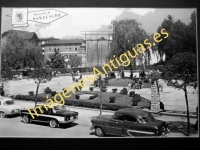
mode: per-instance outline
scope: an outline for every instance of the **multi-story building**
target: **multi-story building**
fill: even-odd
[[[68,39],[66,40],[55,40],[48,42],[44,43],[46,44],[41,45],[44,50],[44,53],[45,59],[49,59],[49,55],[54,53],[55,51],[56,50],[60,52],[63,57],[64,57],[66,61],[73,55],[78,56],[80,56],[82,60],[82,64],[81,67],[85,67],[86,65],[86,50],[85,43],[83,39]]]

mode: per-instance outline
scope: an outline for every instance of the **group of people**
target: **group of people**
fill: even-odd
[[[71,74],[73,83],[74,82],[79,82],[77,81],[82,78],[82,75],[80,75],[80,71],[78,70],[76,71],[72,71]],[[77,76],[80,76],[80,78],[78,79]]]
[[[140,78],[137,82],[137,78],[136,80],[133,80],[133,82],[129,82],[128,84],[128,88],[129,90],[134,88],[138,88],[134,86],[137,86],[135,85],[139,86],[139,89],[142,89],[142,80]],[[137,83],[137,84],[136,85],[136,83]]]
[[[22,74],[21,72],[18,76],[18,74],[14,75],[13,76],[14,79],[17,80],[22,80],[23,78]]]

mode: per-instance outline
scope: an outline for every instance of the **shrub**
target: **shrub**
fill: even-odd
[[[89,90],[92,91],[93,91],[94,88],[93,87],[89,87]]]
[[[141,101],[141,97],[140,94],[134,94],[133,96],[132,94],[133,101]]]
[[[103,92],[106,92],[107,90],[108,89],[104,88],[100,90]]]
[[[112,88],[113,93],[116,93],[117,89],[118,88],[114,88],[113,90]]]
[[[133,97],[135,95],[135,91],[130,91],[129,96],[129,97]]]
[[[109,97],[110,101],[109,103],[115,103],[115,97],[113,96],[111,96]]]
[[[95,98],[96,98],[95,94],[94,96],[90,96],[89,99],[90,100],[94,99]]]
[[[123,88],[120,92],[120,94],[125,95],[129,92],[128,91],[127,88]]]
[[[33,91],[29,91],[28,93],[30,96],[34,96],[34,92]]]
[[[75,98],[78,99],[80,98],[80,94],[75,94]]]
[[[52,90],[48,87],[45,89],[44,88],[44,93],[47,94],[51,93]]]
[[[144,83],[149,83],[149,79],[144,79]]]
[[[56,95],[56,91],[51,91],[51,96],[55,96]]]
[[[73,106],[86,107],[91,108],[95,108],[99,109],[100,107],[100,103],[92,102],[94,101],[82,100],[78,100],[78,101],[74,99],[74,100],[67,99],[66,101],[65,99],[65,105]],[[107,110],[117,111],[118,110],[124,108],[133,108],[129,106],[128,106],[113,104],[104,104],[103,102],[102,107],[102,109]],[[31,101],[35,101],[35,96],[23,95],[18,95],[17,94],[16,99],[23,100]],[[38,97],[38,102],[42,102],[47,100],[46,99],[45,97]]]
[[[111,78],[115,78],[116,77],[114,72],[111,72],[110,75]]]

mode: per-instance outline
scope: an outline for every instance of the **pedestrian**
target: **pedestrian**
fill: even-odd
[[[23,79],[22,74],[23,73],[20,73],[19,78],[19,80],[22,80]]]
[[[142,83],[141,79],[139,79],[139,84],[141,90],[142,87]]]
[[[165,112],[164,105],[160,100],[160,109],[164,112]]]
[[[1,96],[5,96],[4,87],[4,85],[3,82],[0,88],[0,94]]]

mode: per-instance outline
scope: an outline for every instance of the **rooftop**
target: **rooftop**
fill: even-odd
[[[65,40],[56,40],[43,44],[44,45],[56,45],[69,44],[80,44],[84,43],[84,40],[82,39],[69,39]]]
[[[13,32],[13,33],[17,33],[19,35],[24,39],[31,39],[34,35],[35,34],[37,38],[37,36],[35,32],[31,32],[18,30],[9,30],[5,32],[2,34],[2,37],[6,36],[7,34]]]
[[[55,40],[60,40],[60,39],[52,37],[47,37],[49,38],[40,38],[40,41],[44,41]]]

